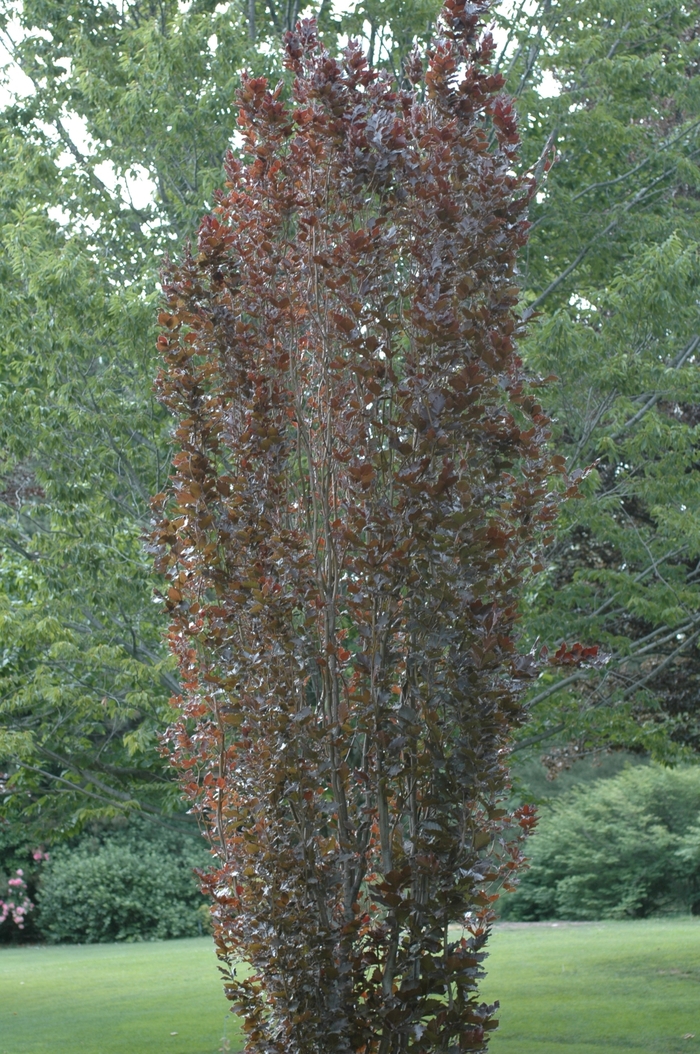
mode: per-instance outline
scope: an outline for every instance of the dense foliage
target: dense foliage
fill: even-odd
[[[500,77],[489,72],[493,39],[477,37],[477,19],[487,7],[449,0],[425,70],[417,51],[406,68],[414,86],[397,91],[370,66],[358,45],[349,45],[339,62],[320,46],[311,21],[287,37],[287,63],[295,78],[290,102],[263,79],[244,78],[239,120],[249,164],[228,157],[229,189],[200,227],[197,250],[166,274],[159,391],[177,420],[174,482],[154,503],[164,511],[152,538],[159,570],[169,576],[170,639],[183,679],[182,720],[173,728],[174,757],[220,859],[209,879],[221,956],[252,964],[253,976],[231,979],[226,988],[246,1022],[249,1054],[483,1050],[495,1007],[478,1003],[477,987],[492,910],[491,886],[518,867],[519,842],[504,839],[505,747],[522,714],[514,678],[529,675],[536,664],[513,646],[518,600],[555,512],[547,481],[564,461],[547,454],[548,423],[515,350],[516,255],[526,238],[525,210],[536,182],[513,175],[518,129]],[[585,654],[579,646],[558,658],[573,665]],[[447,928],[461,922],[466,936],[454,940]]]
[[[667,912],[700,912],[700,771],[696,768],[669,770],[653,765],[629,769],[615,777],[576,788],[542,812],[537,832],[529,842],[530,869],[522,876],[518,891],[503,898],[502,912],[507,918],[520,920],[567,919],[637,918]]]
[[[241,71],[281,73],[281,36],[296,17],[297,4],[156,0],[0,0],[0,43],[23,75],[20,95],[4,103],[0,116],[0,403],[0,783],[3,812],[39,840],[69,835],[96,818],[136,809],[169,813],[180,808],[177,791],[158,752],[158,735],[169,723],[168,697],[179,688],[161,638],[165,622],[152,600],[153,580],[140,542],[148,521],[148,498],[165,484],[170,460],[168,419],[151,394],[156,365],[154,319],[162,252],[188,238],[223,180],[222,158],[234,135],[233,103]],[[367,17],[375,56],[400,69],[400,47],[429,33],[432,3],[405,5],[370,0],[340,21],[323,1],[316,12],[328,40]]]
[[[35,908],[37,884],[41,867],[45,857],[43,848],[27,840],[23,833],[7,823],[0,823],[0,943],[36,940],[39,935]]]
[[[2,808],[40,840],[125,808],[177,809],[177,795],[157,751],[157,736],[168,720],[167,697],[178,688],[161,642],[162,625],[139,540],[147,520],[146,496],[161,487],[170,458],[168,420],[150,396],[154,363],[152,321],[161,251],[186,239],[221,178],[221,159],[234,137],[233,99],[242,68],[283,77],[281,35],[297,14],[294,4],[158,0],[0,0],[1,41],[25,75],[26,93],[5,103],[0,116],[0,320],[4,339],[0,359],[0,626],[0,770],[12,780]],[[522,739],[558,758],[621,743],[665,758],[696,747],[697,488],[694,484],[696,368],[693,346],[697,277],[698,108],[697,7],[684,0],[609,0],[597,5],[545,0],[542,4],[495,8],[505,47],[498,60],[521,117],[522,170],[532,167],[549,141],[558,158],[531,209],[535,226],[522,265],[526,300],[539,311],[523,349],[536,368],[561,379],[542,396],[554,419],[556,447],[571,456],[573,468],[600,459],[585,499],[568,507],[549,561],[549,581],[528,598],[523,626],[529,638],[600,640],[615,656],[606,672],[558,678],[549,670],[533,692],[532,721]],[[317,7],[324,39],[335,52],[346,30],[360,35],[376,63],[397,76],[414,40],[429,39],[438,4],[363,0],[340,18],[326,2]],[[145,197],[131,175],[146,178],[152,194]]]
[[[699,747],[700,623],[700,488],[698,484],[699,361],[700,113],[699,14],[697,4],[680,0],[609,0],[595,4],[545,0],[512,20],[503,8],[501,17],[512,37],[508,85],[516,95],[524,143],[523,164],[533,164],[548,142],[556,159],[530,211],[533,224],[523,268],[525,314],[537,309],[524,349],[525,361],[560,378],[542,397],[554,422],[554,442],[570,468],[596,463],[581,500],[567,505],[547,559],[548,571],[528,600],[523,623],[529,638],[598,640],[612,657],[603,669],[556,677],[546,673],[532,693],[532,718],[522,736],[538,750],[549,749],[552,766],[606,744],[625,745],[661,758],[678,757]]]
[[[186,836],[152,824],[133,822],[126,828],[85,835],[71,845],[56,847],[43,869],[37,900],[39,932],[50,942],[82,943],[186,937],[200,935],[208,925],[208,910],[193,869],[206,867],[210,857],[200,836]]]

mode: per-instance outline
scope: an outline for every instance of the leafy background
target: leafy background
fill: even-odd
[[[242,68],[280,77],[281,32],[294,16],[293,5],[138,0],[118,5],[88,0],[1,0],[0,32],[9,56],[23,71],[32,92],[7,99],[0,114],[0,625],[0,760],[5,874],[34,847],[133,811],[177,817],[183,805],[157,744],[177,682],[162,642],[164,621],[142,545],[150,495],[161,489],[170,469],[170,423],[152,395],[160,257],[167,251],[178,254],[222,183],[221,157],[228,146],[241,149],[235,130],[235,93]],[[575,465],[595,464],[581,499],[567,508],[538,586],[523,600],[523,642],[601,641],[611,656],[604,669],[565,675],[547,670],[531,691],[531,721],[516,747],[525,795],[531,758],[544,754],[551,773],[566,771],[575,759],[624,749],[670,762],[696,758],[698,747],[698,430],[697,312],[700,91],[697,6],[676,0],[609,0],[597,5],[545,1],[532,7],[495,8],[503,68],[521,116],[523,170],[556,156],[533,206],[530,245],[521,263],[525,311],[536,310],[523,352],[536,369],[557,375],[545,398],[557,422],[553,442]],[[367,1],[339,14],[323,2],[317,10],[324,37],[333,46],[348,32],[359,34],[376,59],[396,76],[412,40],[429,38],[438,4]]]

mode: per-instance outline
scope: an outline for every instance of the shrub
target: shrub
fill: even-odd
[[[515,350],[516,254],[526,238],[525,210],[535,182],[513,176],[518,137],[511,103],[499,94],[503,78],[488,71],[494,41],[476,30],[487,4],[448,0],[427,66],[414,54],[398,93],[351,43],[339,63],[320,47],[311,21],[287,36],[287,67],[295,77],[292,100],[260,79],[243,78],[240,118],[250,164],[228,159],[229,191],[200,226],[198,250],[166,275],[159,394],[177,418],[175,472],[168,492],[154,499],[161,515],[152,540],[159,570],[168,575],[172,646],[180,662],[182,722],[173,728],[174,758],[220,852],[212,880],[220,954],[252,963],[253,975],[226,983],[245,1025],[249,1054],[483,1050],[495,1008],[477,1001],[496,881],[517,868],[518,845],[504,842],[507,743],[522,716],[515,677],[533,672],[533,661],[515,652],[517,604],[557,505],[546,486],[557,462],[546,450],[547,422]],[[561,648],[562,661],[575,662],[586,653]],[[452,922],[464,924],[464,938],[451,938]]]
[[[700,768],[669,770],[654,765],[627,769],[615,778],[599,781],[570,791],[542,816],[539,828],[529,844],[530,868],[522,877],[518,891],[502,900],[502,917],[518,920],[559,919],[577,920],[650,916],[659,913],[700,909]]]
[[[46,856],[42,848],[23,839],[17,829],[0,820],[0,943],[37,940],[39,934],[36,925],[35,898],[41,868]]]
[[[76,846],[55,848],[44,871],[38,896],[39,926],[46,939],[52,942],[82,943],[169,938],[192,936],[202,932],[202,909],[204,902],[192,867],[204,865],[208,858],[200,840],[174,835],[156,836],[138,827],[127,831],[83,838]]]

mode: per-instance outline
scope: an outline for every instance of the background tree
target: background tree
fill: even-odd
[[[229,190],[199,228],[197,251],[168,273],[160,344],[165,360],[159,390],[177,421],[174,481],[154,503],[164,510],[152,537],[160,571],[169,577],[170,637],[183,680],[182,715],[172,732],[175,759],[219,860],[207,883],[216,902],[217,944],[224,960],[251,963],[254,975],[226,983],[245,1025],[249,1054],[484,1050],[495,1007],[478,1003],[477,984],[497,885],[518,867],[518,841],[504,839],[507,743],[522,714],[513,680],[535,665],[513,647],[518,600],[555,511],[547,480],[563,463],[547,454],[548,423],[515,351],[515,258],[526,237],[525,209],[536,183],[513,175],[518,129],[500,77],[489,72],[493,38],[477,39],[477,20],[488,6],[448,0],[425,74],[417,51],[405,69],[415,88],[396,91],[352,43],[338,61],[318,44],[313,21],[287,36],[288,66],[295,76],[291,101],[261,78],[245,78],[239,95],[247,164],[228,158]]]
[[[555,420],[554,441],[570,468],[596,462],[581,500],[568,506],[559,522],[557,542],[548,555],[548,575],[527,600],[524,624],[532,637],[601,641],[612,657],[605,669],[545,675],[531,695],[532,715],[520,747],[549,750],[552,767],[600,746],[627,746],[669,760],[699,746],[698,677],[700,670],[698,491],[698,262],[700,159],[700,82],[697,5],[676,2],[579,4],[545,2],[512,21],[501,11],[503,29],[511,33],[510,49],[502,62],[521,117],[524,165],[533,164],[548,144],[557,159],[530,212],[533,226],[523,267],[525,315],[534,312],[523,354],[535,368],[561,378],[543,397]]]
[[[157,813],[181,808],[157,748],[157,735],[168,722],[167,698],[179,688],[163,652],[161,622],[151,602],[152,586],[142,548],[148,496],[166,478],[170,456],[167,420],[151,395],[158,260],[170,240],[182,241],[216,180],[230,131],[228,99],[247,43],[238,19],[220,20],[212,11],[179,13],[178,5],[41,4],[5,5],[6,14],[19,13],[21,24],[4,26],[4,38],[35,90],[3,113],[2,310],[4,338],[2,365],[3,536],[2,589],[2,748],[10,778],[7,808],[47,832],[130,806]],[[147,173],[157,190],[149,203],[136,209],[128,195],[128,172]],[[214,53],[206,41],[217,29],[227,45]]]
[[[153,321],[162,253],[171,245],[182,246],[223,177],[221,161],[235,131],[232,104],[241,69],[281,71],[281,35],[295,16],[294,5],[183,3],[17,2],[0,3],[0,40],[25,75],[28,94],[9,100],[0,117],[0,206],[2,355],[0,359],[0,502],[2,663],[0,669],[0,773],[5,772],[4,810],[45,837],[126,808],[171,812],[181,808],[167,768],[158,755],[157,735],[169,723],[168,697],[179,688],[162,645],[163,618],[152,603],[152,583],[141,540],[148,516],[147,497],[163,486],[171,458],[168,421],[150,394],[155,368]],[[384,14],[377,16],[377,54],[392,55]],[[341,28],[324,3],[319,6],[320,23],[332,41]],[[429,31],[418,8],[401,16],[416,27],[405,38]]]
[[[1,770],[13,779],[5,811],[37,826],[37,838],[138,801],[156,810],[176,808],[171,780],[157,753],[156,732],[167,724],[172,681],[140,539],[147,516],[144,496],[158,489],[170,459],[168,422],[149,394],[154,362],[152,322],[161,252],[186,240],[221,179],[220,160],[234,133],[232,103],[241,68],[281,77],[281,35],[294,7],[272,3],[104,3],[1,0],[1,39],[27,75],[29,94],[5,102],[0,119],[2,281],[0,583],[3,658],[0,678]],[[537,368],[562,378],[544,397],[558,421],[556,443],[580,465],[603,457],[589,497],[571,507],[562,523],[547,585],[529,598],[524,612],[530,637],[603,640],[614,656],[605,678],[591,671],[584,682],[548,675],[533,691],[531,749],[625,745],[667,758],[696,744],[694,404],[696,368],[692,352],[680,362],[695,333],[698,88],[696,10],[691,4],[608,1],[594,8],[565,0],[553,5],[494,9],[506,48],[500,64],[520,112],[524,170],[535,164],[550,136],[559,156],[533,209],[535,224],[522,277],[531,306],[542,294],[524,351]],[[438,4],[396,4],[367,0],[341,17],[323,3],[316,9],[331,51],[347,30],[360,35],[377,65],[397,75],[413,41],[429,39]]]

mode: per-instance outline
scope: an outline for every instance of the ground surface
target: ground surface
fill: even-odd
[[[687,918],[667,921],[567,924],[503,924],[493,936],[489,978],[483,984],[483,996],[490,1001],[501,999],[500,1027],[490,1046],[491,1054],[671,1054],[700,1052],[700,920]]]
[[[0,1054],[217,1054],[226,1023],[233,1051],[241,1046],[235,1020],[228,1012],[220,984],[212,942],[207,938],[149,943],[0,949]]]
[[[484,998],[502,1000],[501,1027],[490,1045],[493,1054],[700,1054],[700,919],[632,923],[501,925],[494,936]],[[205,939],[142,944],[0,950],[0,1054],[214,1054],[221,1049],[225,1020],[232,1053],[241,1048],[240,1035],[222,997],[211,942]]]

